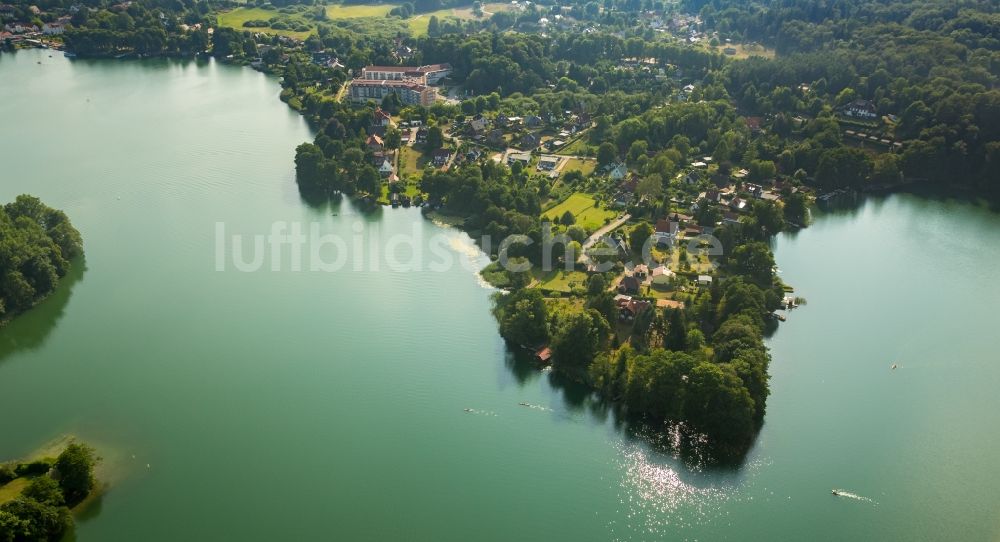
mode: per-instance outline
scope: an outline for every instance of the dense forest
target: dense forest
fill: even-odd
[[[774,60],[753,59],[732,64],[727,71],[727,86],[734,98],[750,111],[761,114],[813,113],[828,103],[838,107],[860,98],[872,101],[880,112],[898,117],[893,134],[906,144],[899,163],[905,175],[929,180],[947,187],[961,186],[983,190],[994,195],[1000,190],[1000,51],[1000,4],[989,0],[902,0],[884,3],[870,0],[750,2],[733,0],[685,0],[685,7],[699,12],[706,25],[717,30],[720,36],[772,44],[780,55]],[[798,96],[794,89],[803,84],[811,85],[810,94]]]
[[[72,225],[64,212],[45,206],[38,198],[22,194],[13,202],[0,207],[0,323],[29,308],[52,292],[69,270],[73,260],[83,254],[81,235]]]

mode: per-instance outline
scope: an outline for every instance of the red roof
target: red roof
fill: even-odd
[[[534,354],[538,360],[544,363],[550,361],[552,354],[550,347],[544,347],[540,349]]]
[[[660,219],[656,222],[655,231],[657,233],[673,233],[677,232],[679,228],[679,224],[670,221],[666,219]]]

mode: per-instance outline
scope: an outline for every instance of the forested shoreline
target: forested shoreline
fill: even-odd
[[[65,277],[75,260],[83,256],[82,238],[64,212],[49,207],[33,196],[21,195],[13,202],[0,206],[0,288],[0,325],[33,306],[55,290],[61,278]]]
[[[631,217],[615,232],[613,268],[599,273],[571,261],[564,285],[539,274],[515,273],[491,264],[482,274],[510,294],[497,297],[494,312],[504,337],[517,346],[551,346],[553,366],[625,405],[631,414],[712,438],[728,455],[747,450],[764,418],[770,357],[762,339],[776,309],[786,305],[788,289],[776,276],[769,240],[783,230],[808,226],[810,201],[843,190],[892,190],[915,184],[994,200],[1000,192],[1000,15],[997,4],[983,0],[817,1],[746,2],[733,0],[687,0],[679,6],[646,0],[546,3],[483,15],[483,4],[471,3],[472,18],[431,16],[425,34],[403,28],[412,14],[452,6],[437,2],[404,3],[382,16],[331,20],[323,3],[254,3],[284,26],[233,28],[219,24],[235,4],[138,1],[126,5],[103,2],[76,12],[64,38],[68,49],[83,55],[209,55],[281,76],[282,99],[316,126],[316,138],[295,148],[297,182],[304,198],[312,204],[347,193],[372,203],[403,200],[458,217],[459,226],[475,237],[528,236],[531,246],[516,246],[508,256],[539,266],[548,212],[573,199],[592,202],[593,215],[564,211],[552,233],[566,235],[575,262],[586,238],[616,215]],[[448,82],[458,97],[426,107],[405,104],[393,93],[378,104],[348,103],[343,87],[366,65],[410,66],[450,64]],[[654,263],[670,274],[662,289],[627,286],[641,244],[654,236],[664,241]],[[573,164],[553,175],[541,171],[542,137],[552,152]],[[696,241],[703,234],[719,239],[726,252],[711,257]],[[281,21],[292,18],[304,26],[302,39],[292,37]],[[60,0],[42,7],[69,10]],[[403,129],[420,143],[403,143]],[[442,164],[431,159],[435,152],[448,155]],[[388,161],[392,176],[378,170]],[[497,246],[484,248],[496,259]]]

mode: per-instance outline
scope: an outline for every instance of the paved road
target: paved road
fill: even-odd
[[[585,241],[582,246],[581,254],[579,261],[584,264],[590,269],[592,262],[587,255],[587,251],[598,242],[601,238],[622,225],[630,219],[631,215],[626,213],[617,219],[609,223],[595,232],[589,237]]]

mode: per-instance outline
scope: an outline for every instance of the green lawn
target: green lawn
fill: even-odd
[[[596,147],[592,147],[588,144],[586,135],[585,135],[578,138],[556,152],[556,154],[565,155],[587,156],[589,150],[594,149],[596,152]]]
[[[578,271],[567,271],[560,269],[547,272],[537,269],[532,269],[532,276],[538,281],[537,287],[543,290],[563,292],[570,292],[573,288],[580,287],[585,287],[589,276],[586,273]]]
[[[604,225],[606,221],[618,215],[615,211],[599,208],[592,196],[577,192],[558,205],[546,211],[542,215],[543,220],[557,221],[568,211],[574,215],[577,224],[591,232]]]
[[[431,15],[435,16],[442,22],[447,19],[460,20],[467,20],[476,19],[470,9],[455,9],[448,8],[430,12],[417,14],[406,21],[407,25],[414,37],[420,37],[426,35]]]
[[[398,173],[400,177],[406,175],[411,179],[418,179],[422,177],[423,169],[430,159],[420,151],[417,146],[411,147],[401,146],[398,167]]]
[[[241,7],[228,11],[218,13],[219,26],[243,30],[250,30],[264,33],[288,36],[303,40],[316,31],[316,22],[306,17],[307,12],[288,14],[275,9]],[[325,7],[327,19],[331,21],[355,19],[357,24],[364,24],[362,20],[367,19],[371,22],[386,23],[385,17],[398,4],[358,5],[347,5],[336,4]],[[440,21],[447,18],[458,19],[472,18],[471,12],[442,9],[437,11],[415,15],[401,23],[416,37],[426,35],[431,15],[437,16]],[[277,30],[267,27],[254,28],[244,27],[244,23],[251,20],[262,20],[267,21],[275,17],[279,17],[293,21],[307,24],[311,27],[311,31]],[[365,27],[353,25],[349,27],[357,32],[366,33]],[[391,19],[398,24],[399,19]]]
[[[18,497],[25,488],[30,484],[31,480],[25,476],[14,480],[0,487],[0,504],[2,504]]]
[[[292,37],[298,39],[303,40],[313,33],[315,25],[307,21],[299,14],[284,14],[275,9],[251,8],[242,7],[225,12],[220,12],[217,16],[219,25],[224,27]],[[262,20],[267,21],[275,17],[280,17],[309,24],[313,29],[309,31],[278,30],[267,27],[254,28],[244,27],[244,23],[251,20]]]
[[[394,8],[399,6],[395,4],[363,5],[344,5],[335,4],[326,7],[326,12],[327,18],[332,20],[337,19],[371,17],[384,17]]]
[[[594,171],[596,167],[596,160],[585,160],[574,158],[568,160],[566,164],[563,167],[561,171],[564,174],[574,170],[579,171],[586,177],[589,177]]]

